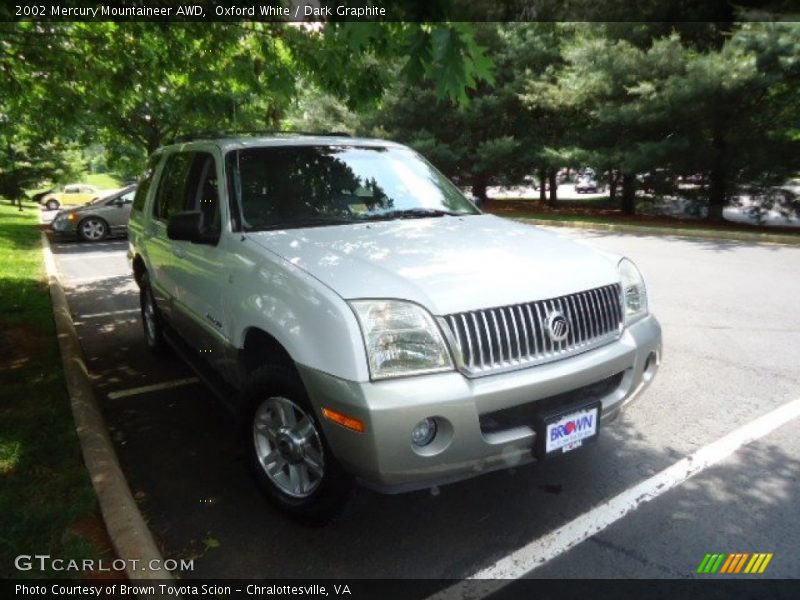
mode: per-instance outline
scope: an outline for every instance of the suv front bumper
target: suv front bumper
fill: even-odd
[[[661,359],[662,344],[660,325],[651,314],[625,329],[618,340],[602,347],[563,360],[510,372],[470,379],[456,372],[372,382],[349,382],[298,364],[299,369],[332,451],[340,462],[368,487],[389,493],[408,491],[465,479],[482,473],[534,461],[535,431],[530,422],[521,422],[488,432],[480,423],[490,413],[527,405],[535,412],[538,403],[545,407],[549,398],[606,380],[615,384],[594,399],[601,401],[601,423],[608,423],[652,381]],[[437,435],[429,445],[420,448],[412,444],[411,431],[422,419],[435,417],[439,426]],[[365,432],[359,434],[320,417],[323,406],[360,419],[365,425]]]

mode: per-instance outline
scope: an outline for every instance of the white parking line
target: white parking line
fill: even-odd
[[[430,599],[468,598],[473,599],[482,598],[505,586],[510,580],[517,579],[564,553],[580,543],[602,531],[643,504],[652,500],[726,458],[743,446],[763,437],[792,420],[800,417],[800,399],[791,401],[737,429],[720,439],[699,449],[694,453],[555,530],[517,550],[459,583],[434,595]]]
[[[80,248],[83,247],[74,243],[53,243],[52,247],[60,249],[69,249]],[[125,241],[121,240],[117,242],[108,242],[92,243],[92,247],[103,247],[112,246],[116,247],[126,243]]]
[[[107,275],[99,275],[73,278],[69,277],[64,277],[63,283],[67,285],[81,284],[102,281],[112,279],[117,279],[121,277],[129,277],[128,274],[121,275],[117,274],[111,274]],[[132,279],[132,275],[130,275],[131,281]]]
[[[83,259],[103,258],[114,257],[125,257],[126,253],[125,249],[118,251],[114,251],[91,253],[78,253],[66,255],[58,255],[57,258],[60,261],[65,261]]]
[[[108,398],[112,400],[147,393],[198,383],[199,379],[195,377],[182,379],[156,384],[112,392],[108,394]]]
[[[88,314],[76,316],[75,319],[79,320],[97,318],[112,316],[123,314],[137,313],[141,312],[139,308],[134,308],[132,309],[124,309],[120,310]]]

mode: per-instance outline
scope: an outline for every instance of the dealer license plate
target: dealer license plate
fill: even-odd
[[[565,453],[580,447],[589,440],[597,436],[598,430],[599,404],[587,408],[565,414],[555,418],[546,423],[545,436],[545,454],[558,453]]]

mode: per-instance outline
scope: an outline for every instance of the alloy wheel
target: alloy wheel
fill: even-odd
[[[314,493],[321,483],[324,475],[324,464],[323,449],[320,435],[311,416],[289,399],[282,397],[270,397],[262,402],[254,413],[253,424],[253,440],[259,464],[271,482],[282,492],[294,498],[305,498]]]
[[[106,230],[105,224],[101,221],[97,219],[86,219],[81,225],[81,233],[84,238],[91,241],[97,241],[101,239],[105,236]]]

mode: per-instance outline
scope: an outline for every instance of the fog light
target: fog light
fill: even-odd
[[[419,422],[412,431],[411,436],[413,444],[420,447],[425,446],[431,442],[435,436],[437,431],[436,421],[430,418],[426,418]]]

